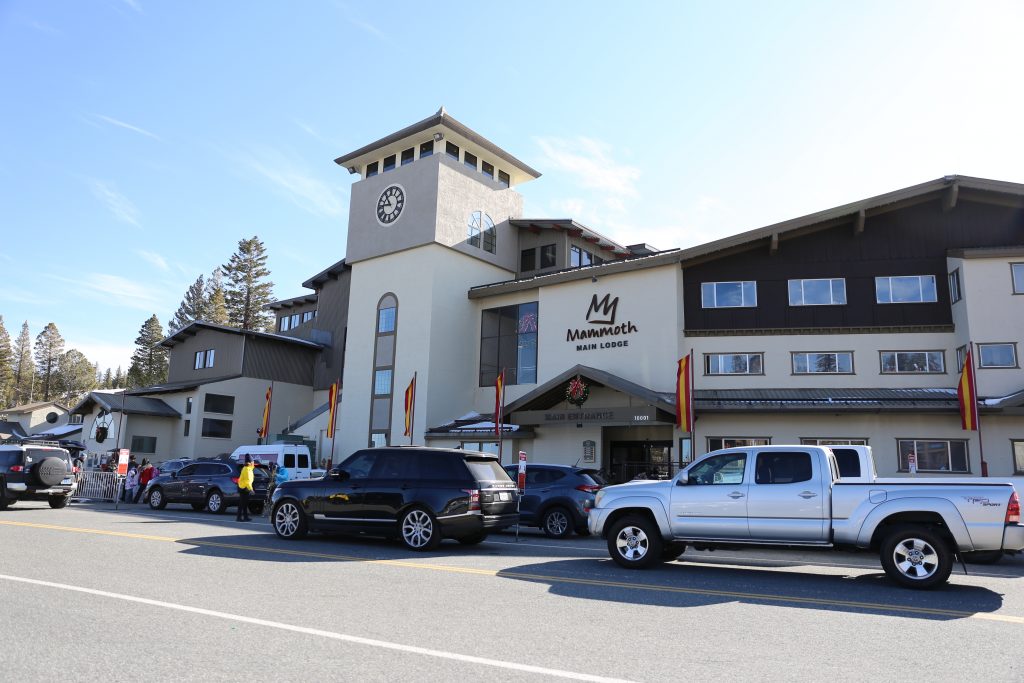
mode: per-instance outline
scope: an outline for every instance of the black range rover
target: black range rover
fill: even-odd
[[[436,548],[443,538],[453,538],[464,544],[481,543],[490,532],[514,525],[518,522],[516,486],[493,455],[471,451],[408,446],[365,449],[355,453],[320,479],[287,481],[275,489],[272,500],[272,520],[276,534],[285,539],[301,538],[310,530],[332,531],[396,537],[411,550],[430,550]]]

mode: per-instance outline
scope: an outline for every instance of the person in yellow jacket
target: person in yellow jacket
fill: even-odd
[[[239,502],[237,510],[236,521],[241,521],[246,522],[251,521],[249,513],[249,500],[253,492],[254,474],[254,463],[250,455],[246,455],[244,463],[238,480],[239,494]]]

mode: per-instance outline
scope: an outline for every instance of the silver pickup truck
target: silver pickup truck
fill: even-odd
[[[733,448],[713,452],[689,465],[672,480],[631,482],[601,489],[589,516],[589,531],[606,538],[610,555],[623,568],[644,568],[679,557],[689,544],[698,549],[746,546],[786,546],[872,550],[879,552],[882,568],[893,581],[909,588],[926,589],[946,583],[956,558],[967,553],[1016,552],[1024,549],[1024,525],[1020,524],[1020,502],[1012,484],[1004,481],[925,478],[878,481],[862,460],[859,476],[841,477],[836,455],[829,447],[800,445]]]

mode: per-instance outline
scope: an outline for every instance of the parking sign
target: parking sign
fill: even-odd
[[[526,471],[527,455],[525,451],[520,451],[519,454],[518,480],[517,484],[520,491],[525,491],[526,483]]]

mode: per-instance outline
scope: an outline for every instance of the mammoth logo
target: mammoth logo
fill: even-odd
[[[600,301],[595,293],[586,314],[586,319],[589,323],[594,324],[614,325],[616,316],[619,297],[612,299],[610,294],[606,294]]]
[[[101,443],[107,439],[113,420],[111,414],[104,411],[101,411],[94,421],[90,436],[94,440],[98,443]]]

